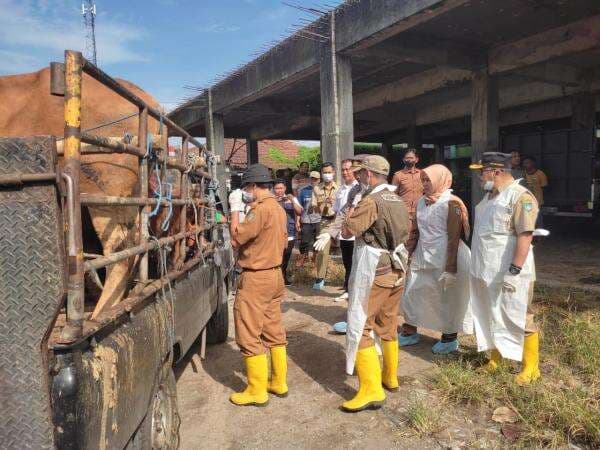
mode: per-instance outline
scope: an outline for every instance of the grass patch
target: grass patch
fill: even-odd
[[[520,387],[513,382],[513,376],[521,364],[506,363],[493,375],[475,372],[475,368],[481,364],[485,358],[477,354],[471,337],[465,338],[467,352],[456,361],[442,361],[433,375],[434,387],[449,400],[460,403],[488,406],[492,410],[499,406],[508,406],[517,412],[524,430],[518,441],[518,445],[559,447],[571,443],[592,448],[600,448],[600,299],[590,294],[550,291],[537,291],[538,319],[542,329],[540,345],[542,379],[528,387]]]
[[[415,394],[413,394],[409,399],[409,403],[406,409],[406,419],[409,426],[420,436],[428,435],[436,432],[440,430],[439,414],[437,414],[435,408],[428,404],[423,397]]]

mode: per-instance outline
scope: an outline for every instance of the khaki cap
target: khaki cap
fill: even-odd
[[[368,170],[372,172],[384,175],[389,175],[390,167],[389,163],[384,157],[377,155],[365,155],[355,168],[353,164],[353,171],[357,171],[363,169]]]
[[[314,178],[319,179],[321,178],[320,173],[317,171],[311,171],[309,175],[310,178]]]

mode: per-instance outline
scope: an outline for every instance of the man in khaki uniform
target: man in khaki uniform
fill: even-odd
[[[322,167],[322,182],[315,186],[313,191],[311,204],[314,210],[321,214],[320,233],[324,233],[326,228],[334,222],[336,213],[333,208],[338,188],[338,184],[334,181],[335,173],[334,166],[330,163],[324,163]],[[320,290],[324,288],[324,280],[326,276],[330,250],[330,242],[327,243],[322,250],[318,251],[316,259],[317,272],[316,279],[313,285],[313,289]]]
[[[539,334],[530,308],[535,277],[535,268],[531,243],[539,208],[534,195],[511,176],[510,155],[496,152],[485,152],[480,162],[471,165],[471,169],[478,170],[482,187],[487,193],[476,208],[471,253],[471,298],[475,331],[479,351],[492,350],[490,360],[483,368],[488,371],[495,370],[502,357],[523,362],[522,370],[516,377],[517,384],[527,384],[539,378]]]
[[[242,192],[244,202],[252,206],[243,223],[239,223],[236,216],[232,216],[231,225],[232,245],[239,250],[238,263],[243,270],[238,282],[234,307],[235,337],[246,363],[248,386],[243,392],[231,394],[230,402],[242,406],[248,405],[263,406],[268,403],[268,392],[281,396],[286,396],[288,389],[286,379],[287,366],[286,357],[286,336],[281,317],[281,305],[285,291],[281,267],[283,252],[287,244],[286,214],[270,191],[273,181],[267,168],[260,164],[250,165],[242,177]],[[270,348],[272,375],[270,384],[268,380],[268,364],[265,347]]]
[[[386,184],[390,164],[382,157],[375,155],[366,155],[355,171],[362,186],[366,189],[361,200],[342,226],[342,237],[356,236],[353,266],[350,283],[347,336],[347,357],[346,372],[351,373],[355,365],[360,385],[356,396],[342,405],[343,410],[352,412],[380,406],[385,399],[384,387],[391,391],[398,390],[397,368],[398,364],[397,319],[399,303],[404,284],[404,273],[407,256],[404,248],[409,232],[409,215],[405,204],[395,191],[395,186]],[[383,353],[383,374],[380,366],[377,352],[374,345],[373,332],[381,338]]]

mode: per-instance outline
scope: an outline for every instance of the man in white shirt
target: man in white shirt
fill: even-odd
[[[337,191],[335,200],[333,206],[336,215],[348,213],[345,209],[350,191],[358,186],[358,182],[355,178],[352,168],[352,160],[346,159],[342,161],[342,174],[343,184]],[[345,238],[340,235],[340,246],[345,273],[343,292],[335,301],[341,301],[348,299],[348,282],[352,266],[352,257],[355,237]],[[348,209],[352,209],[351,205]]]

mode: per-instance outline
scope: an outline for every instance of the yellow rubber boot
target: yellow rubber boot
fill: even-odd
[[[502,360],[502,357],[499,351],[495,349],[494,348],[491,352],[490,358],[488,362],[479,368],[479,369],[488,373],[492,373],[496,371],[497,370],[499,365]]]
[[[247,371],[248,385],[244,391],[239,393],[235,393],[230,396],[230,401],[239,406],[265,406],[268,402],[267,386],[268,380],[268,362],[266,354],[262,354],[248,357],[245,357],[246,369]]]
[[[397,372],[399,355],[398,340],[390,341],[382,340],[383,361],[382,380],[382,384],[385,389],[389,391],[397,391],[399,387]]]
[[[536,380],[540,377],[539,364],[539,333],[535,332],[525,336],[523,354],[523,365],[522,370],[519,374],[515,376],[515,382],[522,386],[527,385]]]
[[[267,391],[279,397],[287,397],[288,393],[288,388],[286,379],[287,375],[287,369],[286,346],[277,346],[270,349],[271,361],[271,368],[272,374],[271,379],[268,385]]]
[[[381,407],[385,398],[385,394],[382,387],[381,371],[378,354],[374,346],[357,351],[356,364],[356,368],[359,380],[359,389],[354,398],[342,404],[342,410],[349,412],[355,412],[367,409],[375,409]]]

